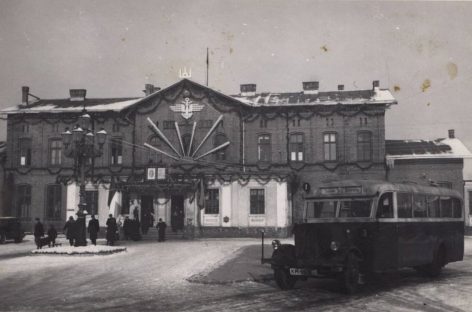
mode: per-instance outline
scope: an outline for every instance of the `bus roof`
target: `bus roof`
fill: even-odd
[[[421,185],[413,183],[394,183],[386,181],[376,180],[342,180],[338,181],[328,182],[318,186],[314,191],[312,195],[306,195],[305,199],[329,198],[340,197],[352,197],[373,196],[388,191],[400,191],[441,196],[451,196],[461,198],[462,196],[458,191],[442,187]]]

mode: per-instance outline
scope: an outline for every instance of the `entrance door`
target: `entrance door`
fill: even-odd
[[[184,197],[181,195],[172,195],[171,198],[171,226],[173,231],[175,232],[179,230],[183,230],[184,226]]]
[[[152,222],[151,212],[153,212],[153,196],[143,195],[141,197],[141,226],[143,234],[147,234],[149,227],[153,227]]]

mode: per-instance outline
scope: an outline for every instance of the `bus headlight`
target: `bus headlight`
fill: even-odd
[[[272,246],[274,250],[277,250],[281,245],[280,241],[278,240],[273,240],[272,242]]]
[[[339,243],[335,241],[332,241],[330,245],[330,249],[333,251],[337,251],[339,248]]]

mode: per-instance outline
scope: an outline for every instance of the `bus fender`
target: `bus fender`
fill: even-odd
[[[287,267],[294,266],[296,263],[296,259],[295,246],[290,244],[283,244],[278,247],[278,248],[274,250],[271,259],[271,265],[273,268],[276,267]]]

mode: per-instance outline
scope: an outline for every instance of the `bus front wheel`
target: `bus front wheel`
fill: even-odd
[[[347,294],[353,294],[358,291],[360,286],[359,282],[360,276],[360,269],[359,258],[353,253],[349,253],[346,259],[344,270],[342,276],[343,285],[345,290]]]
[[[281,268],[276,268],[278,269],[274,269],[274,278],[276,282],[277,285],[283,290],[288,290],[293,288],[295,284],[296,280],[296,278],[290,275],[289,271],[287,269]]]

